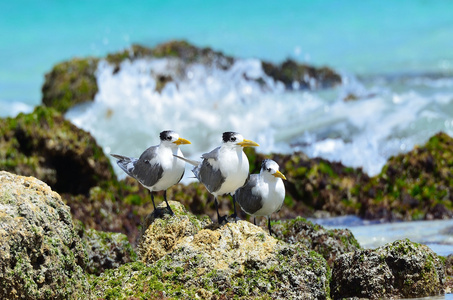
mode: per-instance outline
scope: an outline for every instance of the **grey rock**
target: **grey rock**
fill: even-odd
[[[85,271],[90,274],[98,275],[108,269],[114,269],[126,263],[132,262],[136,260],[136,255],[126,235],[119,233],[98,231],[91,229],[85,229],[79,226],[78,231],[82,241],[85,251],[86,249],[87,261]]]
[[[329,230],[320,225],[311,222],[301,217],[298,217],[294,219],[281,221],[274,225],[273,226],[273,230],[276,235],[276,237],[290,244],[300,243],[304,245],[308,248],[321,254],[327,261],[330,267],[332,266],[334,261],[339,255],[361,249],[359,243],[349,229],[335,229]]]
[[[85,254],[79,238],[74,230],[69,208],[62,201],[59,195],[51,190],[49,186],[33,177],[18,176],[4,171],[0,171],[0,299],[62,299],[85,298],[89,295],[89,285],[84,270],[86,263]]]
[[[445,276],[444,266],[437,255],[427,246],[411,242],[407,239],[394,242],[375,249],[360,250],[339,256],[334,263],[332,272],[331,295],[333,299],[354,298],[380,299],[385,298],[412,298],[439,295],[444,292]]]

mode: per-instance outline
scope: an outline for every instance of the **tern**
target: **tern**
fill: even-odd
[[[144,151],[138,159],[115,154],[110,154],[116,158],[119,166],[125,173],[134,178],[142,185],[150,191],[154,210],[157,211],[154,201],[153,191],[164,191],[164,198],[171,215],[174,214],[167,201],[166,194],[168,188],[178,183],[183,177],[185,169],[185,163],[174,157],[174,155],[183,156],[179,146],[183,144],[192,144],[187,140],[179,137],[177,133],[170,130],[160,132],[160,144],[150,147]]]
[[[240,134],[235,132],[224,132],[222,136],[223,144],[208,153],[202,154],[202,162],[187,159],[182,157],[178,157],[195,166],[192,170],[196,177],[207,189],[214,197],[218,220],[219,224],[226,220],[227,216],[220,217],[217,198],[221,195],[230,194],[233,198],[233,206],[234,212],[232,217],[237,218],[234,192],[245,184],[249,176],[249,162],[247,156],[243,151],[243,147],[253,147],[260,146],[256,143],[246,139]]]
[[[259,174],[252,174],[248,182],[242,187],[237,190],[235,194],[235,198],[242,210],[248,214],[253,216],[255,225],[256,225],[256,216],[267,216],[269,233],[272,235],[270,220],[271,214],[280,210],[283,204],[285,193],[285,187],[282,179],[286,180],[286,178],[279,170],[279,165],[274,161],[270,159],[265,159],[262,164],[261,169]]]

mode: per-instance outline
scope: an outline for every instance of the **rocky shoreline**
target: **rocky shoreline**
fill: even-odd
[[[73,105],[93,100],[97,89],[94,74],[99,58],[73,59],[59,64],[47,75],[43,88],[43,104],[30,113],[0,120],[0,261],[0,298],[55,299],[141,299],[184,298],[225,299],[235,297],[242,299],[269,298],[314,299],[417,297],[442,294],[452,283],[452,257],[439,257],[427,247],[404,239],[375,249],[362,249],[349,230],[327,230],[302,218],[323,215],[335,216],[352,214],[371,220],[397,221],[452,218],[452,201],[453,139],[444,133],[436,134],[426,143],[405,154],[392,157],[378,176],[370,177],[359,169],[346,167],[339,163],[317,158],[310,159],[304,153],[262,155],[251,149],[247,150],[252,172],[257,172],[264,158],[271,158],[278,163],[288,179],[285,183],[287,194],[283,208],[274,218],[273,226],[276,236],[272,237],[261,227],[242,220],[219,227],[211,223],[215,212],[203,186],[197,183],[173,186],[168,193],[175,216],[154,217],[148,191],[131,179],[118,181],[109,160],[91,135],[65,120],[63,113]],[[181,74],[181,68],[190,63],[216,64],[222,68],[229,68],[235,59],[208,48],[198,48],[183,41],[174,41],[151,48],[135,45],[130,50],[110,55],[104,58],[118,69],[121,61],[149,57],[172,57],[179,63],[173,74],[156,74],[161,87]],[[328,68],[315,68],[288,61],[280,65],[262,62],[265,73],[282,82],[287,89],[326,88],[341,83],[341,77]],[[222,201],[221,211],[230,211],[229,201]]]
[[[242,299],[282,298],[291,299],[337,299],[356,297],[373,299],[395,297],[419,297],[443,294],[445,286],[445,260],[425,246],[404,239],[372,250],[362,250],[348,230],[327,230],[302,218],[278,222],[274,227],[277,238],[272,237],[264,229],[244,220],[220,226],[213,224],[209,217],[192,215],[178,201],[170,201],[175,216],[159,213],[159,217],[149,216],[149,225],[140,237],[135,252],[124,235],[83,229],[78,223],[74,224],[69,208],[49,186],[33,177],[26,177],[0,171],[0,217],[1,225],[0,238],[2,242],[0,261],[1,270],[0,295],[3,299],[25,298],[30,299],[174,299],[186,298],[217,299],[237,298]]]

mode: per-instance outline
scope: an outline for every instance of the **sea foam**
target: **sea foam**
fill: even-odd
[[[157,144],[160,131],[170,129],[177,131],[181,136],[190,140],[193,144],[182,147],[185,156],[194,159],[221,144],[221,134],[225,131],[236,131],[261,144],[257,149],[261,153],[302,151],[311,157],[319,156],[334,161],[339,161],[348,166],[361,167],[371,175],[377,174],[390,156],[411,150],[416,144],[424,143],[431,136],[442,129],[452,135],[453,123],[453,94],[449,85],[440,84],[441,88],[434,88],[433,79],[423,84],[418,80],[395,84],[377,80],[367,84],[350,75],[344,75],[342,86],[326,91],[285,91],[283,84],[275,81],[263,72],[259,59],[239,59],[227,70],[199,64],[181,66],[176,59],[144,59],[123,62],[118,72],[105,61],[100,63],[97,72],[98,92],[93,102],[72,108],[65,116],[76,125],[92,133],[107,154],[114,153],[138,157],[146,147]],[[158,75],[170,76],[173,80],[167,83],[160,92],[156,91]],[[355,101],[344,101],[346,95],[355,95]],[[119,177],[125,176],[117,168]]]

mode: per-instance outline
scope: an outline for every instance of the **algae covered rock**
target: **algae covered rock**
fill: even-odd
[[[92,101],[98,90],[95,74],[99,60],[96,58],[75,58],[55,65],[51,71],[45,75],[45,81],[42,87],[42,103],[48,107],[52,107],[58,111],[62,112],[66,112],[68,109],[76,104]]]
[[[64,119],[62,115],[53,109],[41,106],[37,106],[31,114],[20,114],[14,118],[0,119],[0,169],[24,176],[33,176],[47,183],[54,190],[60,193],[81,194],[87,194],[90,188],[95,186],[103,181],[115,179],[113,169],[108,159],[104,154],[102,149],[90,134],[78,128],[68,121]]]
[[[94,295],[103,298],[157,298],[165,296],[171,299],[185,298],[222,299],[235,297],[239,299],[285,298],[290,299],[327,299],[329,295],[329,281],[330,272],[326,262],[319,254],[306,248],[302,245],[291,245],[269,236],[266,231],[248,222],[240,221],[219,227],[204,217],[196,217],[187,212],[178,202],[170,201],[175,216],[160,213],[161,217],[153,216],[138,245],[141,263],[126,264],[115,270],[108,270],[92,281]]]
[[[362,186],[360,198],[362,204],[360,215],[368,219],[408,220],[453,218],[453,139],[445,133],[438,133],[429,139],[425,145],[416,147],[410,152],[391,157],[378,176],[372,178],[369,184]]]
[[[79,237],[81,234],[81,240],[86,253],[87,260],[85,270],[87,273],[98,275],[108,269],[114,269],[126,263],[132,262],[136,260],[136,255],[132,248],[126,235],[119,233],[98,231],[91,229],[84,230],[80,225],[79,227]]]
[[[54,192],[44,183],[34,178],[19,176],[0,170],[0,299],[55,299],[84,298],[90,293],[87,279],[83,271],[86,265],[86,257],[79,238],[74,229],[69,209],[61,200],[60,196]]]
[[[339,255],[350,252],[356,251],[361,249],[360,245],[351,232],[347,229],[335,229],[329,230],[320,225],[312,223],[301,217],[296,217],[298,218],[276,222],[272,227],[277,238],[292,244],[299,243],[314,251],[321,254],[327,261],[330,267],[332,266],[334,261]]]
[[[444,266],[438,256],[428,247],[417,243],[413,243],[406,239],[394,242],[375,249],[360,250],[339,256],[334,263],[332,273],[331,294],[333,299],[351,298],[353,297],[374,299],[391,298],[412,298],[439,295],[444,292],[445,275]]]

